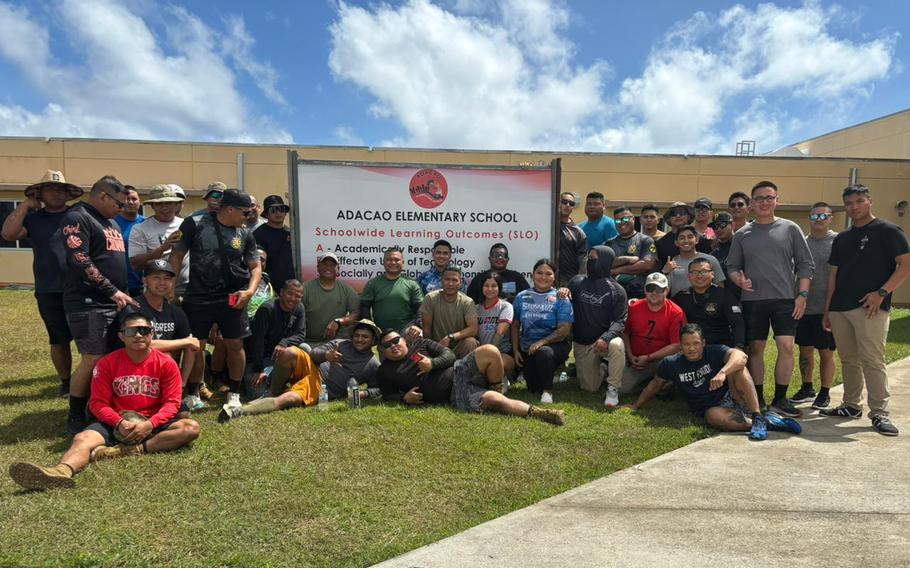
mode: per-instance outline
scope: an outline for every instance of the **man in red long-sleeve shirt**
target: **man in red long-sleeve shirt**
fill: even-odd
[[[147,317],[139,313],[132,313],[124,317],[118,334],[125,347],[100,359],[93,372],[89,409],[98,420],[76,435],[69,449],[54,467],[45,467],[25,462],[12,463],[8,471],[15,482],[28,489],[38,490],[75,487],[74,476],[91,461],[145,453],[169,451],[187,445],[199,436],[199,424],[191,419],[175,419],[181,403],[182,386],[179,368],[171,357],[151,347],[153,334],[151,324]],[[126,411],[133,411],[145,417],[144,421],[124,420],[121,414]],[[115,432],[125,441],[117,444]]]

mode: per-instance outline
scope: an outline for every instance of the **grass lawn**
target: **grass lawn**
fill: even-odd
[[[710,435],[710,431],[688,414],[682,401],[653,401],[641,414],[603,411],[601,396],[582,394],[574,381],[556,386],[557,406],[566,410],[569,424],[562,428],[524,419],[460,414],[440,408],[409,409],[376,403],[354,413],[338,402],[326,412],[301,408],[217,425],[214,405],[197,415],[203,434],[191,450],[99,463],[79,475],[76,490],[33,493],[22,492],[4,473],[11,462],[21,460],[52,464],[70,443],[63,433],[67,403],[56,395],[58,385],[47,355],[46,338],[31,293],[0,290],[0,469],[0,565],[61,566],[363,566],[378,562]],[[889,361],[910,354],[910,310],[897,310],[892,323]],[[531,401],[520,388],[510,395]]]

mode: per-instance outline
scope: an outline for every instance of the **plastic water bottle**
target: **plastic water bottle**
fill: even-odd
[[[318,410],[322,411],[326,411],[328,408],[328,396],[327,387],[324,381],[321,384],[321,388],[320,392],[318,396],[318,402],[317,406]]]
[[[347,383],[347,395],[349,407],[352,409],[357,409],[361,407],[361,395],[359,385],[355,378],[351,377]]]
[[[566,372],[562,371],[559,376],[559,378],[558,382],[563,383],[568,381],[568,376]]]

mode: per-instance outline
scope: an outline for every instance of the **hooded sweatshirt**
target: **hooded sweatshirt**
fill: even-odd
[[[600,244],[592,249],[598,253],[598,260],[587,259],[588,275],[579,275],[572,278],[568,286],[571,292],[575,321],[573,325],[573,340],[583,346],[592,344],[601,338],[608,342],[616,337],[620,337],[624,329],[628,311],[627,295],[622,287],[610,274],[615,255],[611,247]]]

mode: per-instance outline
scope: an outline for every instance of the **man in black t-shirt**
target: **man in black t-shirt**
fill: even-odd
[[[262,271],[254,236],[243,226],[252,205],[249,196],[232,188],[222,192],[220,206],[217,212],[184,219],[180,229],[182,236],[174,246],[170,258],[175,273],[179,273],[184,258],[187,253],[191,254],[190,275],[183,306],[190,322],[193,335],[200,339],[202,348],[213,324],[217,324],[224,342],[230,392],[227,403],[230,408],[240,407],[240,389],[246,362],[243,341],[251,332],[246,308],[258,288]]]
[[[692,223],[695,218],[695,209],[684,202],[678,201],[672,204],[663,215],[669,229],[665,235],[656,241],[655,245],[658,258],[657,266],[662,268],[668,260],[678,255],[680,251],[676,242],[679,229]],[[710,241],[706,239],[699,239],[696,248],[696,252],[709,253],[711,249]]]
[[[268,253],[268,271],[273,282],[282,287],[287,280],[298,278],[294,265],[291,243],[291,235],[289,230],[285,225],[285,220],[290,209],[279,195],[270,195],[264,199],[264,208],[262,216],[268,221],[253,231],[257,245]]]
[[[725,288],[721,288],[713,284],[714,271],[710,262],[702,257],[692,261],[688,267],[688,277],[691,287],[680,292],[673,296],[672,300],[683,309],[688,323],[697,323],[702,327],[708,344],[720,344],[745,350],[745,326],[740,305],[734,296]]]
[[[660,363],[657,373],[630,408],[637,411],[669,383],[675,383],[684,396],[690,408],[696,415],[704,417],[707,424],[721,431],[749,431],[753,440],[765,440],[767,429],[800,433],[802,429],[798,422],[790,418],[784,418],[774,413],[761,414],[757,396],[750,378],[746,372],[747,357],[744,352],[721,345],[706,345],[703,331],[699,325],[690,323],[683,326],[680,332],[681,353],[667,357]]]
[[[571,219],[571,214],[577,204],[577,197],[572,192],[565,192],[560,195],[560,201],[558,206],[560,221],[558,284],[561,288],[566,286],[571,278],[580,273],[584,275],[587,250],[587,237],[583,230]]]
[[[910,246],[906,235],[899,227],[872,215],[872,201],[869,189],[861,185],[852,185],[842,190],[846,213],[853,223],[851,228],[835,236],[828,262],[830,266],[828,298],[822,325],[833,333],[841,361],[844,387],[843,403],[839,407],[820,410],[822,416],[857,418],[862,417],[862,392],[864,383],[868,394],[869,416],[875,429],[885,436],[898,436],[898,430],[890,420],[887,408],[890,394],[886,371],[885,348],[889,324],[892,293],[910,276]]]
[[[155,259],[147,262],[143,270],[143,279],[144,293],[137,298],[139,309],[149,320],[155,333],[151,344],[153,348],[169,353],[180,365],[182,384],[184,388],[183,405],[187,411],[199,410],[205,406],[199,395],[199,382],[189,382],[196,359],[199,355],[200,343],[198,339],[192,336],[188,318],[181,308],[168,302],[167,298],[172,296],[176,280],[176,275],[170,263],[162,259]]]
[[[60,396],[69,396],[72,362],[70,344],[72,336],[67,323],[63,303],[64,272],[63,243],[59,236],[60,221],[68,208],[66,202],[80,197],[83,193],[82,189],[66,182],[61,172],[48,170],[41,181],[26,188],[24,193],[26,197],[3,223],[2,238],[9,241],[30,239],[33,252],[33,271],[37,304],[49,338],[51,359],[61,382]]]
[[[468,287],[467,294],[476,304],[481,305],[484,301],[483,290],[483,284],[490,276],[492,272],[498,273],[502,280],[501,298],[511,304],[518,293],[531,287],[526,278],[519,272],[507,268],[509,260],[509,252],[507,246],[502,243],[495,243],[491,248],[489,254],[490,269],[475,276]]]

